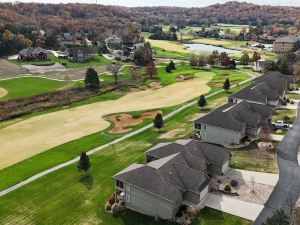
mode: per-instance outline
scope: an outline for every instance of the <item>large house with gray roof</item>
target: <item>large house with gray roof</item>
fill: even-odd
[[[246,137],[256,137],[260,132],[262,125],[271,121],[273,107],[260,104],[250,103],[244,100],[237,103],[228,103],[216,109],[204,116],[194,121],[195,127],[195,131],[199,134],[202,141],[206,142],[219,144],[224,145],[237,145],[241,144]]]
[[[276,53],[283,53],[297,51],[299,48],[300,50],[300,37],[289,35],[291,36],[286,36],[277,38],[273,43],[273,51]]]
[[[116,193],[121,193],[124,198],[125,207],[138,212],[144,214],[158,218],[176,220],[176,214],[181,206],[185,204],[199,204],[204,200],[208,193],[211,180],[209,172],[210,170],[210,165],[214,163],[221,168],[226,164],[227,166],[231,157],[229,150],[219,147],[193,140],[184,140],[183,142],[159,144],[146,152],[148,162],[146,165],[138,164],[133,164],[118,173],[114,176],[115,182]],[[217,165],[219,163],[224,165]]]
[[[19,59],[24,61],[39,60],[48,60],[50,59],[50,55],[47,50],[44,49],[39,47],[29,47],[25,49],[24,49],[19,52]]]

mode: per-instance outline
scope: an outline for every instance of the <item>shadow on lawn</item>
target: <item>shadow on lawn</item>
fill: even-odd
[[[80,182],[85,186],[86,186],[87,189],[90,190],[93,188],[93,181],[94,183],[93,178],[91,175],[84,175],[86,176],[81,177]]]

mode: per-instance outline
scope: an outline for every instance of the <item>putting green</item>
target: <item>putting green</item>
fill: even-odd
[[[206,84],[211,80],[212,76],[203,76],[202,78],[198,78],[182,82],[175,83],[166,87],[154,90],[148,90],[131,93],[119,99],[100,102],[41,115],[8,126],[0,130],[0,170],[46,150],[62,144],[88,135],[106,129],[111,124],[102,118],[104,115],[113,114],[121,112],[125,112],[145,110],[161,108],[177,105],[186,102],[210,91],[210,87]]]

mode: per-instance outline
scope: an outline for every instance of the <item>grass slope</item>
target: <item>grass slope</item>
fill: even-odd
[[[193,123],[191,119],[199,110],[198,106],[193,106],[176,115],[170,120],[166,121],[164,131],[160,133],[153,128],[145,131],[140,134],[115,145],[116,156],[111,147],[107,148],[102,151],[90,156],[91,164],[91,169],[88,178],[78,172],[75,165],[69,166],[61,170],[48,175],[1,198],[0,205],[1,210],[0,215],[0,224],[13,223],[17,224],[21,222],[28,224],[99,224],[121,225],[156,224],[153,219],[130,211],[128,211],[122,216],[114,217],[104,212],[104,205],[108,197],[114,190],[114,181],[112,177],[116,173],[130,164],[136,162],[141,163],[145,163],[144,151],[157,143],[167,141],[172,141],[179,138],[189,137],[193,131]],[[209,209],[204,209],[200,217],[195,220],[194,225],[211,225],[215,224],[222,225],[232,224],[243,225],[250,225],[250,222],[224,213]],[[103,136],[98,133],[62,146],[59,152],[67,152],[70,154],[77,155],[82,151],[91,147],[91,145],[96,145],[103,141]],[[181,128],[181,132],[167,140],[160,138],[162,133]],[[49,156],[44,155],[44,162],[56,157],[55,155]],[[158,224],[170,224],[172,223],[162,221]],[[34,160],[31,160],[32,167],[34,167]],[[24,170],[21,169],[17,172],[24,173]],[[220,96],[225,96],[225,93],[221,93]]]
[[[61,88],[65,85],[64,82],[59,81],[55,81],[42,78],[23,77],[25,78],[20,78],[0,81],[0,87],[5,89],[9,92],[8,93],[5,97],[1,98],[0,100],[5,100],[18,98],[27,97],[31,96],[36,95]]]

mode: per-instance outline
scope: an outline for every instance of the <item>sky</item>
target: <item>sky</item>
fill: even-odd
[[[129,7],[136,6],[167,6],[190,7],[202,7],[218,3],[224,3],[229,0],[18,0],[24,2],[29,2],[52,3],[67,3],[71,2],[84,3],[94,3],[98,2],[98,4],[114,5],[131,6]],[[300,0],[238,0],[240,1],[253,3],[258,4],[283,5],[294,6],[300,6]],[[0,0],[0,2],[15,2],[15,0]]]

